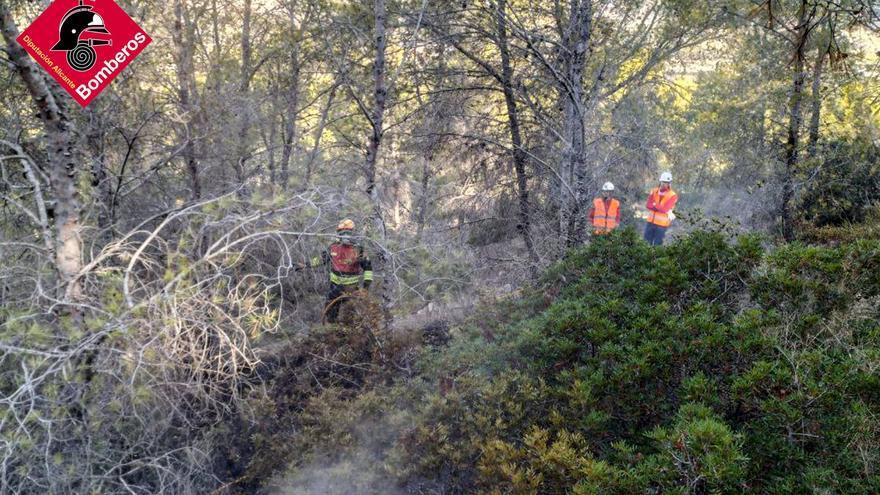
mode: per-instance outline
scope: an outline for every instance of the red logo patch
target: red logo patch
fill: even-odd
[[[55,0],[17,39],[18,43],[83,107],[87,106],[152,40],[113,0]]]

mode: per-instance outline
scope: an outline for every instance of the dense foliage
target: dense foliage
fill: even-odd
[[[361,455],[337,441],[368,421],[374,431],[398,431],[397,436],[370,455],[369,473],[384,472],[411,493],[436,493],[412,487],[443,486],[441,493],[805,493],[809,492],[876,493],[880,486],[877,464],[880,445],[880,346],[880,241],[863,241],[831,248],[792,244],[767,251],[758,237],[746,236],[729,243],[718,233],[697,232],[670,246],[654,250],[626,230],[572,252],[519,301],[488,308],[446,349],[425,354],[417,376],[342,408],[336,395],[317,401],[311,417],[316,429],[307,431],[298,445],[325,462]],[[302,479],[309,463],[293,469],[293,480]],[[328,438],[334,438],[333,450],[320,447]],[[371,492],[383,494],[379,484]]]
[[[805,192],[803,202],[803,219],[816,226],[838,225],[844,222],[863,222],[873,206],[880,205],[880,149],[873,143],[857,140],[853,142],[836,142],[828,144],[821,159],[815,160],[815,169],[810,171],[814,177],[808,177],[810,186]]]

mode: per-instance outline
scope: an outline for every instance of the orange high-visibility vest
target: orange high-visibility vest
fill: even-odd
[[[602,234],[607,233],[615,229],[618,225],[619,201],[615,199],[611,199],[607,209],[603,198],[595,198],[593,203],[594,209],[592,223],[595,234]]]
[[[659,188],[654,188],[651,192],[649,198],[653,199],[654,203],[662,206],[669,205],[677,195],[671,188],[661,197],[659,193]],[[647,222],[663,227],[669,227],[672,222],[669,217],[668,213],[664,213],[652,210],[649,211]]]

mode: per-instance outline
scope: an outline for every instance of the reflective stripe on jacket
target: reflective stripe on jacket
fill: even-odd
[[[618,200],[614,199],[610,199],[607,209],[604,198],[595,198],[593,203],[592,222],[594,229],[594,233],[601,234],[609,232],[615,229],[619,224],[620,204]]]
[[[677,193],[670,188],[661,194],[659,188],[654,188],[651,192],[648,199],[647,206],[649,210],[647,222],[663,227],[668,227],[672,224],[668,214],[674,207],[678,198]]]
[[[331,271],[330,276],[330,282],[334,284],[341,285],[357,285],[360,281],[360,275],[340,275],[335,273]]]

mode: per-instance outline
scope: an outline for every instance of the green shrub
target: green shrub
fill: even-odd
[[[838,225],[848,222],[862,222],[873,204],[880,202],[880,149],[876,144],[860,140],[852,142],[832,142],[819,149],[818,156],[808,163],[814,166],[815,170],[803,197],[801,209],[805,220],[817,226]]]
[[[703,493],[739,493],[743,490],[744,466],[748,459],[742,454],[741,439],[724,421],[702,404],[686,403],[679,410],[674,424],[671,428],[657,427],[647,435],[658,444],[657,460],[650,465],[657,470],[654,478],[664,492]]]
[[[432,460],[413,471],[423,474],[440,470],[456,481],[450,485],[463,492],[504,493],[797,493],[820,489],[850,493],[872,493],[879,480],[873,467],[880,423],[877,307],[880,245],[870,240],[834,247],[784,246],[766,255],[760,238],[747,235],[729,243],[721,233],[696,232],[669,246],[654,249],[641,242],[632,230],[622,230],[574,251],[544,274],[535,292],[528,293],[516,312],[527,319],[498,330],[499,338],[489,343],[465,332],[470,348],[454,344],[449,353],[469,348],[466,379],[452,398],[426,404],[416,419],[420,449],[408,450],[408,459]],[[436,362],[432,372],[443,373],[456,361],[454,354]]]
[[[455,337],[448,348],[424,352],[408,377],[377,391],[352,395],[326,392],[311,400],[303,415],[306,434],[297,444],[313,459],[320,445],[350,445],[359,425],[368,423],[381,411],[389,417],[380,428],[396,432],[373,458],[380,474],[394,480],[407,493],[529,494],[534,493],[611,494],[654,493],[877,493],[880,481],[876,468],[880,449],[880,249],[877,241],[860,241],[833,247],[788,245],[766,254],[760,238],[748,235],[729,242],[721,232],[695,232],[668,246],[652,249],[626,228],[575,250],[548,271],[520,300],[483,308],[466,324],[452,332]],[[334,455],[351,467],[354,456],[345,446]],[[382,493],[381,488],[358,486],[362,493]]]

